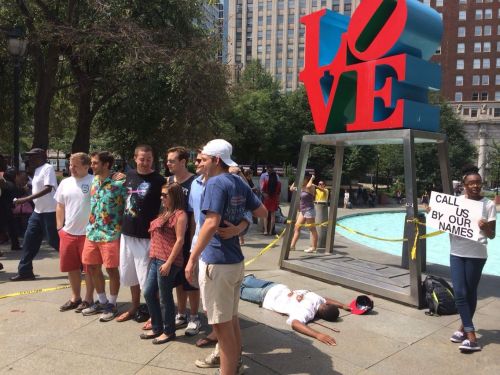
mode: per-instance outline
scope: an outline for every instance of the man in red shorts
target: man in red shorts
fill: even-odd
[[[86,235],[86,227],[88,223],[90,211],[90,188],[94,177],[88,173],[90,158],[86,153],[76,153],[70,156],[69,168],[72,176],[65,179],[59,185],[55,195],[56,205],[56,220],[60,243],[59,251],[60,255],[60,272],[68,272],[68,277],[71,287],[72,297],[60,307],[60,312],[76,309],[75,312],[80,312],[93,304],[93,296],[94,286],[86,266],[82,267],[85,271],[86,294],[83,302],[81,296],[81,282],[82,256]]]
[[[112,320],[117,314],[116,302],[120,286],[119,265],[121,225],[127,191],[124,185],[124,180],[115,181],[111,177],[111,169],[114,163],[114,158],[111,153],[104,151],[91,154],[91,167],[95,175],[91,188],[91,201],[89,222],[86,229],[86,238],[83,253],[83,263],[87,265],[97,293],[98,301],[88,308],[82,311],[82,315],[91,315],[102,313],[99,321],[104,322]],[[110,297],[106,297],[104,276],[102,272],[102,264],[106,268],[110,281]]]

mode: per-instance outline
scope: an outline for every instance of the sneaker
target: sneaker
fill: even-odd
[[[90,303],[86,301],[83,301],[76,307],[75,312],[76,313],[82,313],[83,310],[88,308],[92,305]]]
[[[462,343],[459,347],[459,349],[463,352],[470,352],[481,351],[482,349],[480,345],[476,342],[471,342],[471,341],[467,339],[462,342]]]
[[[201,326],[201,322],[199,319],[195,319],[197,320],[190,321],[187,326],[185,331],[185,335],[189,336],[193,336],[198,334],[200,330]]]
[[[240,358],[240,363],[239,361],[238,366],[236,371],[236,375],[243,375],[245,370],[245,366],[242,363]],[[220,368],[218,368],[214,373],[214,375],[220,375]]]
[[[454,343],[462,343],[465,339],[466,337],[464,333],[460,331],[457,331],[450,337],[450,341]]]
[[[118,312],[116,305],[114,305],[110,303],[107,303],[99,319],[100,322],[107,322],[112,320],[117,316]]]
[[[316,249],[312,247],[310,247],[306,249],[303,251],[306,253],[316,253]]]
[[[69,300],[61,306],[60,307],[60,312],[62,312],[70,310],[75,309],[81,304],[82,300],[81,299],[77,299],[79,300],[72,302],[74,301]]]
[[[186,315],[182,314],[176,314],[175,321],[175,325],[176,329],[182,328],[186,326],[188,322],[187,321]]]
[[[102,312],[105,308],[107,304],[107,302],[103,304],[99,303],[100,302],[96,302],[89,307],[81,311],[83,316],[95,315]]]
[[[220,367],[220,356],[213,351],[205,358],[201,360],[197,360],[195,361],[195,365],[200,368],[216,368]]]

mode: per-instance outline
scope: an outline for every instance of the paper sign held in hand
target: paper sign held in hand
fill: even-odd
[[[432,191],[429,204],[430,210],[427,215],[426,222],[428,226],[474,241],[478,240],[480,231],[479,222],[482,217],[483,207],[483,202],[467,199],[463,196],[455,196]]]

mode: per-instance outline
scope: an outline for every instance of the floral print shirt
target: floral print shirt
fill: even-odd
[[[121,233],[121,226],[127,190],[124,186],[125,179],[119,181],[115,181],[108,177],[101,183],[97,175],[93,180],[90,193],[91,199],[91,210],[88,224],[86,230],[86,235],[89,240],[96,242],[110,242],[119,238]]]

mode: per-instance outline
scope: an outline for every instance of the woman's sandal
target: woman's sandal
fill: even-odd
[[[147,333],[141,333],[139,337],[143,340],[155,339],[160,336],[161,336],[163,332],[159,331],[161,332],[149,334]]]
[[[174,333],[170,335],[163,339],[160,339],[156,338],[151,342],[155,345],[158,345],[166,343],[176,339],[176,334]]]
[[[136,313],[131,313],[128,311],[126,311],[123,313],[114,320],[117,322],[124,322],[129,320],[133,318],[135,314]]]
[[[219,341],[217,339],[213,339],[207,336],[202,338],[201,338],[198,340],[197,340],[195,345],[198,347],[204,347],[214,345]]]

